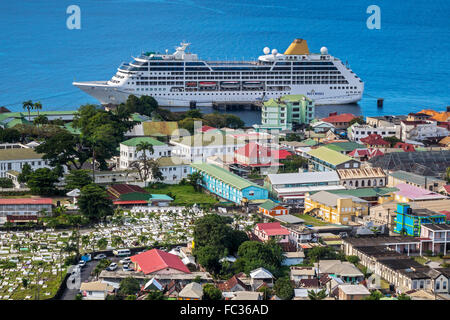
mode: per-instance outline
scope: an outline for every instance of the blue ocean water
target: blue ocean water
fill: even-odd
[[[73,80],[109,80],[121,62],[127,62],[144,51],[172,51],[183,39],[192,42],[191,51],[199,54],[200,58],[221,59],[253,59],[262,53],[262,48],[266,46],[283,52],[295,38],[307,39],[311,52],[317,52],[325,45],[331,54],[345,60],[365,83],[365,95],[358,106],[322,108],[322,113],[345,110],[366,115],[402,114],[427,108],[442,110],[450,103],[450,29],[449,24],[450,0],[349,0],[283,1],[263,0],[230,0],[224,1],[202,0],[29,0],[4,1],[0,3],[0,59],[1,63],[0,104],[16,111],[22,110],[21,102],[30,99],[42,102],[46,110],[75,109],[81,104],[98,102],[71,85]],[[70,30],[66,28],[67,6],[77,4],[81,9],[81,30]],[[367,6],[377,4],[381,10],[381,30],[369,30],[366,26]],[[376,97],[383,97],[385,101],[383,110],[376,107]]]

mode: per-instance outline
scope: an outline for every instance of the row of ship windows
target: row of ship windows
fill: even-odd
[[[185,96],[184,95],[231,95],[261,95],[261,93],[260,92],[252,93],[245,92],[233,93],[219,92],[221,93],[167,93],[167,97],[168,96],[179,95]],[[274,94],[276,95],[287,94],[287,92],[269,92],[266,94]],[[164,94],[160,93],[156,93],[155,95],[164,96],[166,95],[164,92]],[[148,91],[143,89],[139,91]],[[139,89],[135,89],[138,91],[140,90]]]
[[[150,75],[169,75],[167,74],[174,75],[245,75],[280,75],[303,74],[341,74],[341,71],[321,70],[317,70],[315,71],[288,71],[266,72],[268,71],[262,72],[169,72],[171,73],[163,72],[149,72]]]

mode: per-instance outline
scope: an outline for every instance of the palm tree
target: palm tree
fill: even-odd
[[[34,105],[32,101],[30,100],[23,102],[23,109],[28,111],[28,119],[31,123],[30,116],[30,110],[34,108]]]
[[[40,101],[39,101],[35,103],[34,102],[33,107],[36,111],[37,109],[37,114],[39,117],[39,110],[42,110],[42,103],[41,105]]]
[[[199,170],[188,175],[188,180],[190,185],[191,184],[193,186],[195,191],[198,191],[199,189],[199,185],[200,185],[202,180],[202,176]]]
[[[142,181],[146,181],[149,177],[149,176],[152,171],[152,164],[147,157],[147,151],[150,155],[154,153],[154,149],[152,144],[148,142],[144,141],[142,141],[136,145],[136,152],[142,152],[142,153],[139,157],[139,161],[135,161],[129,166],[136,168],[138,171],[140,178]]]
[[[313,290],[309,290],[307,291],[308,295],[308,298],[311,300],[322,300],[326,298],[327,296],[325,289],[323,289],[317,292]]]

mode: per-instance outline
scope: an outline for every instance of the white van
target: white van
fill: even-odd
[[[116,249],[118,250],[113,250],[113,254],[118,257],[126,256],[130,256],[131,254],[130,250],[128,249]]]

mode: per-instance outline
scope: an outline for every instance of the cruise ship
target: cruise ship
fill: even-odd
[[[124,63],[117,69],[117,73],[108,81],[73,82],[73,85],[100,101],[101,104],[119,104],[126,101],[129,95],[141,96],[146,95],[154,97],[161,106],[210,106],[216,103],[245,103],[263,101],[285,95],[294,94],[302,94],[314,100],[316,105],[350,104],[358,102],[362,96],[365,84],[350,68],[339,59],[329,54],[327,47],[322,47],[319,53],[310,53],[305,39],[295,39],[282,55],[275,49],[265,47],[261,56],[256,61],[208,61],[199,59],[198,55],[188,51],[189,43],[182,42],[171,55],[167,49],[165,54],[154,52],[143,53],[128,63]]]

